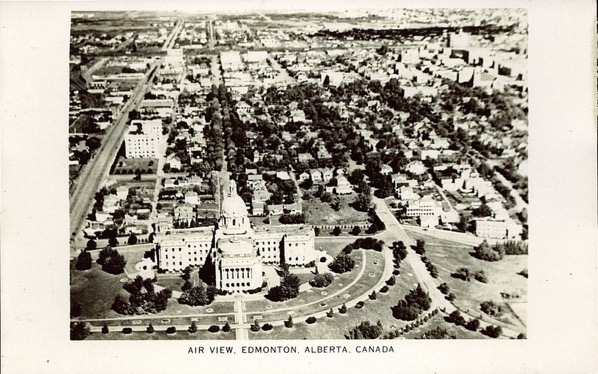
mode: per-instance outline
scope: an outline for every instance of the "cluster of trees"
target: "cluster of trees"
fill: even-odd
[[[383,339],[392,339],[397,338],[425,324],[435,316],[438,314],[438,309],[434,309],[425,315],[412,322],[401,328],[395,329],[390,331],[381,338]]]
[[[259,332],[261,328],[261,327],[257,319],[256,319],[252,325],[251,324],[250,330],[253,332]]]
[[[273,301],[283,301],[297,297],[299,293],[300,279],[296,275],[289,273],[287,269],[283,267],[282,272],[281,281],[280,285],[270,288],[267,298]]]
[[[315,274],[314,279],[310,281],[310,283],[313,287],[322,288],[329,286],[332,282],[334,278],[333,278],[332,274],[328,273],[324,273],[326,274]]]
[[[493,338],[498,338],[502,333],[502,329],[500,326],[488,325],[482,330],[481,331],[483,334]],[[522,339],[525,337],[524,335]]]
[[[75,318],[80,316],[82,312],[82,308],[80,304],[78,303],[71,303],[70,310],[70,316],[71,318]]]
[[[352,270],[355,266],[355,260],[347,254],[345,252],[341,251],[329,265],[330,270],[336,273],[344,273]]]
[[[285,327],[290,328],[292,328],[294,323],[293,324],[293,319],[291,315],[290,314],[288,318],[284,323]]]
[[[290,204],[295,202],[294,196],[297,191],[295,185],[292,181],[288,180],[281,180],[275,177],[271,177],[267,175],[263,176],[267,182],[267,187],[271,194],[270,199],[266,202],[269,204]]]
[[[497,304],[492,301],[485,301],[480,304],[480,307],[481,311],[492,317],[497,317],[497,318],[502,316],[504,312],[504,308],[501,306]]]
[[[518,189],[527,192],[528,187],[528,178],[520,175],[516,166],[512,159],[508,159],[503,166],[496,165],[494,169],[504,176],[508,180],[513,183],[513,186]],[[528,194],[526,192],[525,201]]]
[[[528,247],[526,243],[517,241],[508,241],[501,243],[497,243],[491,246],[484,240],[480,245],[475,248],[474,256],[480,259],[487,261],[498,261],[502,259],[506,255],[513,255],[528,254]]]
[[[375,195],[380,198],[385,198],[394,195],[394,187],[391,175],[381,173],[382,161],[380,155],[373,155],[368,158],[365,167],[365,174],[369,177],[370,185],[376,189]],[[378,144],[379,148],[387,143],[382,139]],[[398,170],[404,164],[402,163],[398,164],[394,163]]]
[[[452,334],[449,333],[446,329],[439,326],[435,328],[427,331],[422,334],[419,338],[420,339],[457,339],[456,335]]]
[[[213,302],[215,296],[217,292],[214,286],[210,285],[206,287],[202,282],[197,286],[188,288],[183,292],[178,300],[179,304],[184,304],[192,306],[203,306],[208,305]]]
[[[91,269],[92,265],[92,258],[90,253],[86,250],[83,250],[78,256],[77,261],[74,267],[78,270],[87,270]]]
[[[424,263],[428,271],[433,278],[437,278],[439,274],[438,275],[438,270],[437,268],[431,261],[427,256],[421,256],[421,259]]]
[[[205,113],[205,119],[208,125],[204,127],[203,132],[204,137],[206,140],[205,156],[206,166],[208,170],[222,170],[224,151],[224,142],[222,124],[222,116],[220,112],[220,104],[216,98],[213,98]]]
[[[379,321],[374,325],[367,321],[363,321],[357,326],[350,330],[346,336],[346,338],[351,340],[356,339],[377,339],[383,333],[383,328],[381,322]]]
[[[401,261],[404,260],[408,253],[406,247],[402,241],[396,241],[392,243],[392,247],[391,247],[393,254],[395,266],[398,269],[400,266]]]
[[[116,296],[112,305],[112,309],[118,313],[126,315],[153,313],[158,313],[166,309],[168,300],[172,295],[172,291],[166,288],[156,293],[153,284],[154,280],[150,279],[144,279],[139,275],[133,280],[128,282],[122,287],[130,293],[128,301],[124,296],[120,295]]]
[[[88,326],[85,322],[75,322],[70,324],[70,339],[73,340],[83,340],[87,338],[90,334],[90,330]]]
[[[372,249],[376,251],[381,252],[383,248],[384,241],[376,239],[372,237],[368,237],[364,238],[360,238],[355,240],[354,242],[347,245],[343,248],[342,252],[348,255],[355,249],[363,248],[364,249]]]
[[[375,234],[380,231],[382,231],[386,229],[386,227],[384,223],[379,217],[376,212],[375,209],[371,208],[368,212],[368,216],[371,223],[371,225],[370,226],[366,232],[368,234]]]
[[[474,255],[478,258],[487,261],[498,261],[505,257],[505,251],[504,247],[500,246],[490,246],[485,239],[480,245],[474,248]]]
[[[110,245],[101,250],[98,256],[97,263],[102,266],[102,270],[111,274],[121,274],[124,270],[126,263],[125,257],[123,255],[119,254],[117,250],[113,249]]]
[[[455,295],[454,294],[450,292],[450,288],[447,283],[444,282],[437,287],[440,292],[445,295],[445,299],[449,301],[453,301],[455,299]]]
[[[366,184],[365,184],[359,188],[360,191],[353,202],[353,206],[356,210],[364,212],[368,212],[372,207],[372,203],[371,188]]]
[[[400,300],[397,305],[392,308],[394,317],[403,320],[414,320],[424,311],[430,309],[432,301],[427,292],[424,291],[420,284],[415,289],[411,290],[405,297],[404,300]]]
[[[471,319],[467,322],[458,310],[454,310],[456,311],[451,312],[447,318],[449,322],[453,323],[459,326],[463,326],[471,331],[477,331],[480,326],[480,320],[476,318]]]
[[[302,224],[306,222],[305,214],[304,213],[296,214],[290,214],[284,213],[286,214],[281,215],[279,219],[279,222],[283,224]]]
[[[425,241],[421,239],[417,239],[416,241],[416,245],[413,248],[416,253],[423,256],[424,254],[425,256]]]
[[[488,217],[492,216],[492,212],[493,213],[491,209],[487,204],[484,203],[477,208],[472,211],[473,216],[478,217]]]
[[[94,198],[95,202],[93,207],[95,211],[102,211],[103,209],[104,199],[106,195],[108,195],[109,192],[107,188],[103,187],[99,191],[95,193]]]
[[[494,247],[501,248],[500,250],[501,252],[503,248],[506,255],[524,255],[528,254],[528,247],[527,243],[519,241],[506,241],[504,242],[495,244]]]
[[[451,274],[452,277],[460,279],[466,281],[471,281],[472,278],[480,282],[484,283],[488,283],[489,279],[483,270],[479,270],[474,272],[465,267],[461,267]]]

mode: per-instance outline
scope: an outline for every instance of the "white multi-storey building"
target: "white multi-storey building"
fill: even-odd
[[[406,208],[406,216],[412,217],[433,216],[439,215],[438,208],[436,203],[430,196],[426,196],[419,200],[420,201],[415,201],[409,204]]]
[[[132,121],[126,134],[125,135],[125,149],[127,158],[155,158],[159,157],[159,146],[162,134],[162,121],[158,119],[156,120],[136,120]]]
[[[509,219],[501,220],[486,218],[487,219],[478,219],[475,221],[476,225],[476,235],[480,237],[499,239],[521,239],[522,226]]]
[[[216,287],[225,291],[236,292],[251,290],[262,286],[262,264],[278,265],[284,263],[294,266],[302,266],[315,260],[314,231],[312,227],[300,225],[268,226],[253,228],[248,218],[247,208],[241,197],[237,194],[235,181],[230,181],[227,194],[222,201],[219,221],[215,228],[200,228],[176,230],[158,233],[156,240],[157,259],[159,269],[167,271],[181,271],[188,266],[214,266],[216,282]]]

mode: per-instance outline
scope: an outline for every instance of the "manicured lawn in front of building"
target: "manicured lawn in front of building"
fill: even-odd
[[[281,302],[272,302],[266,299],[246,302],[246,308],[248,321],[253,321],[253,315],[262,315],[265,320],[285,319],[289,311],[279,311],[279,309],[293,308],[297,316],[304,315],[327,310],[332,307],[338,307],[347,302],[362,295],[375,285],[379,280],[384,268],[384,259],[382,253],[373,251],[367,251],[365,269],[356,284],[348,285],[359,276],[363,262],[364,250],[354,250],[351,255],[356,261],[356,267],[348,273],[339,274],[331,273],[335,276],[332,284],[325,288],[314,288],[300,293],[297,298]],[[340,293],[332,297],[335,293]]]
[[[341,300],[320,309],[327,311],[333,306],[333,317],[319,317],[315,323],[311,325],[295,317],[294,328],[287,328],[283,326],[277,326],[268,334],[263,332],[255,333],[250,332],[249,338],[258,340],[265,339],[344,339],[349,330],[358,325],[363,321],[374,323],[381,322],[385,332],[403,327],[411,322],[399,320],[393,317],[391,308],[411,290],[418,284],[410,266],[406,262],[401,265],[401,274],[396,277],[396,283],[386,294],[376,290],[376,300],[371,300],[366,296],[358,299],[364,300],[364,306],[360,309],[353,306],[349,307],[346,314],[340,314],[338,309],[342,304]]]
[[[124,283],[120,280],[126,277],[124,274],[116,275],[112,275],[102,271],[101,266],[94,263],[91,270],[81,271],[75,269],[74,264],[76,260],[71,263],[71,287],[70,291],[71,299],[71,303],[77,303],[81,305],[81,318],[95,318],[99,316],[104,317],[111,310],[111,306],[116,295],[124,291],[122,287]]]

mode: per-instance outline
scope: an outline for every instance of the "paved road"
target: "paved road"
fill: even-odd
[[[145,74],[144,79],[140,82],[131,98],[119,113],[116,121],[107,131],[102,144],[95,154],[82,171],[70,196],[70,231],[72,236],[71,249],[74,249],[74,236],[81,235],[81,230],[87,215],[92,206],[94,193],[98,190],[102,180],[107,176],[110,167],[115,158],[116,154],[124,136],[129,112],[138,107],[145,93],[149,88],[154,75],[158,72],[159,60],[156,59]],[[182,20],[174,29],[170,37],[169,44],[175,39],[175,35],[179,32],[182,25]],[[168,47],[167,42],[164,47]]]
[[[82,78],[83,78],[85,82],[89,82],[91,79],[91,75],[99,68],[104,65],[104,64],[108,58],[107,57],[103,57],[94,62],[94,63],[90,68],[86,70],[86,72],[82,74]]]
[[[386,230],[383,234],[379,236],[388,245],[395,241],[402,241],[408,249],[408,254],[405,260],[409,262],[414,271],[417,278],[420,282],[421,286],[428,292],[433,302],[432,307],[446,308],[447,310],[453,308],[450,302],[445,299],[443,294],[437,289],[438,283],[429,273],[418,255],[412,250],[411,246],[416,242],[407,234],[405,230],[398,222],[383,200],[378,198],[374,198],[377,214],[386,226]]]

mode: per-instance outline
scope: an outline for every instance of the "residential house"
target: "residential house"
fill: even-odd
[[[252,214],[256,216],[261,216],[265,215],[265,203],[262,201],[258,200],[254,199],[252,199]]]
[[[322,176],[324,183],[328,183],[333,177],[334,174],[332,169],[326,168],[322,169],[321,168]]]
[[[159,233],[168,231],[173,229],[174,218],[172,215],[165,213],[160,213],[157,217],[155,222],[156,232]]]
[[[249,174],[251,175],[247,175],[247,184],[249,188],[253,190],[257,184],[263,184],[263,178],[261,174]]]
[[[421,160],[432,159],[437,160],[440,154],[440,152],[439,150],[431,149],[425,149],[421,150]]]
[[[200,205],[200,200],[198,195],[197,192],[190,190],[192,191],[187,191],[185,194],[185,204],[194,205]]]
[[[302,163],[304,163],[314,159],[314,157],[309,153],[299,153],[298,156],[298,161]]]
[[[169,164],[171,169],[181,170],[182,166],[180,158],[176,155],[174,154],[170,154],[172,155],[167,156],[165,162],[165,163]]]
[[[276,173],[276,177],[281,180],[286,181],[286,180],[290,180],[291,178],[288,172],[284,171],[277,171]]]
[[[310,179],[310,175],[306,170],[299,175],[299,181],[302,182],[306,180]]]
[[[424,164],[420,161],[413,161],[407,165],[407,170],[413,174],[418,175],[424,174],[426,172],[426,168]]]
[[[392,167],[386,164],[383,164],[380,169],[380,173],[384,175],[388,175],[392,173],[393,171]]]
[[[302,204],[298,202],[298,203],[289,204],[285,204],[283,209],[285,213],[291,214],[293,215],[300,214],[303,212],[302,208]]]
[[[280,215],[284,213],[284,205],[282,204],[268,204],[266,208],[268,212],[269,215]]]
[[[346,177],[342,176],[338,176],[337,179],[337,184],[335,188],[335,193],[341,195],[349,194],[353,192],[352,187]]]
[[[181,204],[174,208],[174,219],[178,221],[190,222],[191,220],[195,218],[195,215],[193,206],[185,204]]]
[[[126,186],[118,186],[116,190],[116,196],[117,196],[119,200],[126,200],[127,196],[128,196],[129,188]]]
[[[309,173],[310,173],[310,177],[313,183],[323,182],[322,181],[322,172],[316,169],[312,169]]]

